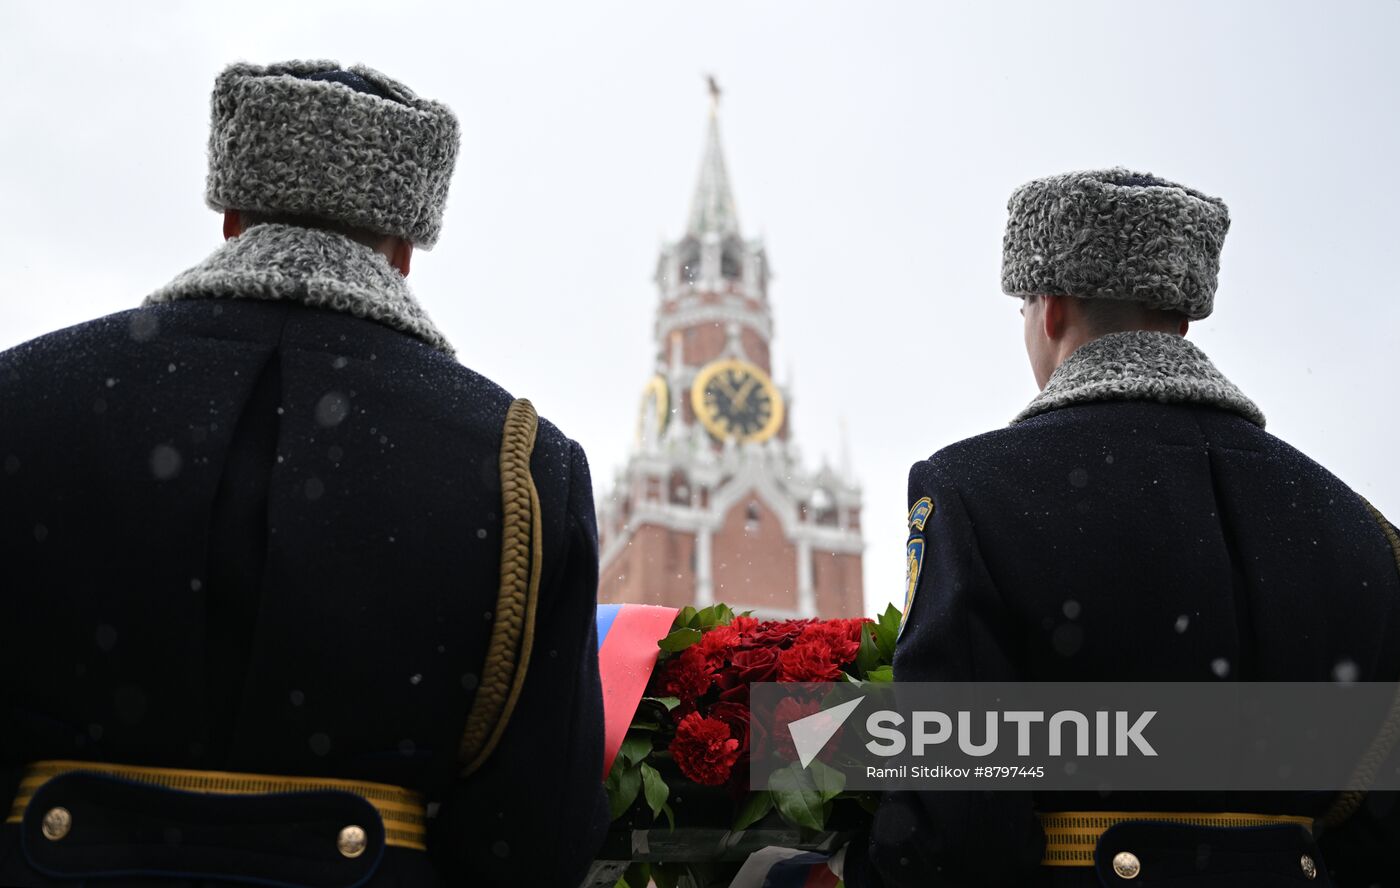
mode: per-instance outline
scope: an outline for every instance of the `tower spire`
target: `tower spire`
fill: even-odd
[[[712,233],[727,237],[739,234],[737,212],[725,164],[719,135],[718,112],[721,90],[715,78],[708,75],[707,83],[711,101],[705,148],[699,177],[692,201],[687,233],[697,237]]]

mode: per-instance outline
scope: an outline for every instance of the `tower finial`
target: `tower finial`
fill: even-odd
[[[718,124],[718,108],[722,91],[714,75],[710,74],[706,76],[711,103],[704,155],[699,178],[692,203],[687,232],[694,236],[716,233],[722,236],[738,235],[737,214],[720,143]]]

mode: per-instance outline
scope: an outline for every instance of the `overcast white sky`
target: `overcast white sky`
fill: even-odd
[[[1300,447],[1400,521],[1395,356],[1400,339],[1394,259],[1400,235],[1400,0],[894,3],[454,3],[82,3],[0,1],[0,347],[129,306],[218,245],[220,218],[202,205],[209,88],[224,63],[316,57],[369,64],[454,107],[465,138],[440,246],[416,257],[410,283],[466,363],[533,402],[587,448],[600,492],[624,460],[634,433],[638,395],[650,372],[655,250],[682,228],[700,157],[706,105],[702,74],[714,71],[725,89],[722,130],[744,231],[765,236],[775,272],[776,369],[795,371],[795,430],[811,462],[838,453],[839,420],[848,422],[855,470],[866,488],[866,600],[871,612],[901,597],[907,467],[949,442],[1005,424],[1036,392],[1021,346],[1018,302],[999,293],[1000,241],[1007,195],[1021,181],[1053,172],[1122,164],[1177,179],[1228,201],[1232,213],[1215,316],[1194,326],[1192,336],[1268,415],[1270,430]]]

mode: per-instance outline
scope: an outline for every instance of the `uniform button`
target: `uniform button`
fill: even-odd
[[[345,827],[340,831],[337,842],[338,851],[346,858],[356,858],[363,854],[367,846],[367,837],[365,831],[357,825],[350,825]]]
[[[41,827],[43,835],[51,841],[56,841],[65,837],[70,831],[72,824],[72,814],[64,807],[54,807],[45,814],[42,820]]]
[[[1307,879],[1312,880],[1316,878],[1317,874],[1317,869],[1314,859],[1309,855],[1305,854],[1300,857],[1300,863],[1303,874]]]
[[[1112,860],[1112,866],[1116,875],[1123,879],[1128,880],[1134,879],[1140,874],[1141,868],[1140,859],[1134,854],[1126,851],[1117,853]]]

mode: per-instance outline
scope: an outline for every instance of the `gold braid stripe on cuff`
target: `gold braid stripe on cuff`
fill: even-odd
[[[387,846],[426,850],[426,812],[422,794],[392,785],[334,778],[301,777],[230,772],[174,769],[78,761],[39,761],[27,766],[6,823],[20,823],[34,794],[43,784],[60,775],[75,772],[92,772],[182,791],[226,795],[247,795],[331,790],[347,792],[363,798],[375,808],[383,820]]]
[[[1225,812],[1131,812],[1082,811],[1043,813],[1038,814],[1047,839],[1042,866],[1093,866],[1095,849],[1100,838],[1110,827],[1129,821],[1149,821],[1213,827],[1251,827],[1296,824],[1312,830],[1314,821],[1312,817]]]

